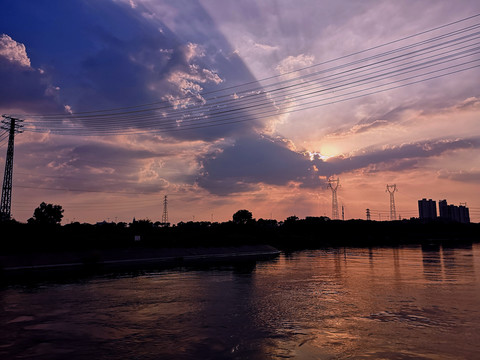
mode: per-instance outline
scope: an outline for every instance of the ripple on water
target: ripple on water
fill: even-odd
[[[33,321],[35,318],[32,316],[19,316],[7,322],[7,324],[9,324],[25,322]]]
[[[436,309],[422,309],[408,308],[406,309],[402,309],[398,311],[393,311],[385,310],[370,315],[365,318],[382,322],[393,322],[404,323],[410,326],[419,327],[427,327],[446,328],[452,325],[449,320],[444,318],[444,313]]]

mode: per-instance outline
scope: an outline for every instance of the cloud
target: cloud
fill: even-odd
[[[480,149],[480,138],[449,140],[435,140],[368,150],[364,150],[363,154],[348,156],[340,156],[324,160],[317,156],[312,157],[307,153],[303,154],[289,149],[284,141],[258,136],[237,139],[233,145],[227,146],[215,152],[204,155],[200,160],[203,166],[203,172],[198,181],[198,185],[213,193],[221,195],[250,191],[260,184],[283,186],[293,182],[304,188],[317,188],[323,185],[327,177],[366,168],[367,172],[400,172],[417,167],[420,159],[440,156],[446,152],[462,149]]]
[[[480,148],[480,138],[473,138],[469,139],[460,139],[432,140],[396,146],[387,146],[382,149],[364,150],[363,154],[348,156],[341,156],[329,158],[328,161],[316,162],[319,172],[323,175],[339,174],[372,166],[381,166],[384,170],[395,171],[402,171],[415,166],[418,159],[434,157],[439,156],[447,152],[462,149],[476,149]]]
[[[279,49],[277,48],[279,47],[266,44],[254,43],[254,45],[255,47],[260,49],[264,51],[271,52]]]
[[[65,105],[64,108],[67,113],[72,114],[73,112],[73,111],[70,105]]]
[[[21,65],[19,66],[30,68],[32,63],[27,55],[26,49],[24,44],[19,43],[14,40],[9,36],[3,33],[0,37],[0,56],[3,57],[12,62]]]
[[[289,56],[281,61],[276,67],[276,71],[282,74],[288,73],[296,70],[310,66],[314,63],[315,57],[312,55],[301,54],[297,56]]]
[[[345,131],[339,130],[330,134],[330,136],[338,136],[338,137],[364,133],[371,131],[371,130],[387,126],[390,123],[386,120],[374,120],[374,121],[370,123],[366,123],[366,122],[356,124],[349,129]]]
[[[158,124],[170,137],[194,140],[212,140],[249,132],[263,123],[252,116],[248,110],[235,105],[231,108],[225,103],[220,107],[224,115],[213,114],[218,108],[197,109],[207,126],[189,126],[198,122],[197,114],[186,119],[183,115],[172,114],[164,120],[161,113],[172,110],[162,100],[179,109],[192,105],[208,104],[208,97],[202,94],[218,90],[220,86],[230,87],[250,81],[255,88],[254,78],[239,56],[229,56],[233,50],[198,2],[183,2],[167,4],[154,3],[151,10],[148,2],[135,1],[136,7],[132,7],[128,1],[94,3],[84,6],[82,1],[62,3],[62,21],[76,27],[75,32],[68,26],[61,36],[70,38],[59,46],[53,46],[59,30],[56,12],[47,13],[44,21],[50,25],[44,28],[38,21],[30,24],[30,33],[41,33],[36,42],[36,53],[42,54],[39,65],[45,70],[44,78],[54,85],[37,90],[45,97],[45,91],[52,96],[52,101],[61,104],[56,112],[79,112],[127,107],[150,103],[158,103],[163,109],[150,118],[133,117],[125,127],[129,129],[150,130]],[[96,128],[109,125],[98,125],[99,121],[81,121],[82,131],[94,133]],[[26,11],[21,4],[14,5],[27,14],[38,12],[40,5],[33,2]],[[146,19],[141,15],[145,12],[151,13],[153,17]],[[177,24],[188,24],[187,28]]]
[[[190,95],[203,103],[207,103],[205,99],[201,94],[203,88],[201,84],[212,83],[216,85],[220,84],[223,80],[219,76],[219,75],[208,69],[202,68],[196,64],[186,64],[183,68],[174,70],[166,76],[169,83],[174,85],[176,92],[180,94],[176,96],[171,94],[164,95],[163,98],[167,99],[175,108],[179,107],[187,107],[187,105],[191,103]],[[186,62],[189,62],[195,57],[190,54],[185,54]],[[190,46],[187,46],[188,51],[190,52]]]
[[[417,101],[413,102],[409,101],[399,106],[385,109],[384,106],[377,106],[373,108],[363,109],[359,111],[361,113],[360,120],[355,124],[331,131],[328,136],[341,137],[365,133],[377,129],[387,127],[394,124],[404,123],[409,121],[417,124],[420,120],[431,119],[440,116],[458,116],[463,113],[470,112],[474,112],[480,110],[480,99],[474,96],[473,97],[463,98],[436,99]]]
[[[59,88],[51,84],[50,80],[45,71],[40,71],[31,67],[31,63],[26,50],[25,45],[17,42],[7,35],[3,34],[0,38],[0,77],[1,81],[0,92],[0,109],[4,112],[14,112],[19,110],[28,111],[58,111],[60,108],[56,101]]]
[[[280,186],[295,182],[305,186],[318,186],[323,183],[316,176],[308,155],[296,152],[289,149],[284,141],[257,135],[256,137],[252,136],[239,138],[232,145],[226,146],[216,152],[205,155],[199,159],[203,167],[203,172],[198,181],[198,185],[216,194],[224,194],[249,191],[256,185],[261,183]]]
[[[439,176],[439,178],[443,179],[447,179],[459,182],[475,184],[479,184],[480,182],[480,171],[459,171],[457,172],[441,172]]]
[[[18,170],[20,184],[41,187],[50,187],[92,191],[157,192],[167,187],[168,182],[163,175],[159,160],[174,155],[166,152],[160,153],[135,146],[122,145],[101,141],[84,141],[77,139],[77,144],[70,144],[63,139],[55,137],[41,143],[32,141],[17,144],[17,154],[25,154]]]
[[[472,96],[458,102],[450,107],[441,109],[440,112],[450,113],[454,113],[468,111],[479,111],[480,109],[480,98],[478,97]]]

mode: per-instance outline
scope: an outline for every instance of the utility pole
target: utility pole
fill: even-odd
[[[390,219],[391,221],[396,220],[396,214],[394,197],[394,193],[397,191],[396,184],[390,185],[387,184],[386,187],[386,193],[387,191],[390,195]]]
[[[339,178],[335,179],[333,178],[329,178],[328,181],[328,186],[331,188],[332,192],[332,219],[336,220],[339,216],[338,212],[337,191],[339,184]]]
[[[371,219],[371,215],[370,210],[368,207],[366,210],[366,217],[367,221],[370,221]]]
[[[0,220],[5,221],[11,219],[11,200],[12,192],[13,170],[14,146],[14,138],[16,133],[22,133],[20,129],[24,126],[19,123],[24,121],[7,115],[2,115],[3,119],[0,128],[9,131],[9,136],[5,166],[0,208]]]
[[[342,220],[344,221],[345,220],[344,211],[344,207],[342,204]]]

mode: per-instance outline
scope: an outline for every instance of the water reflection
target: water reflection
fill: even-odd
[[[422,245],[422,250],[424,273],[425,279],[429,281],[448,281],[452,282],[467,281],[475,281],[475,276],[474,261],[472,249],[472,244],[468,245],[463,245],[455,247],[450,244],[444,245],[440,244]]]
[[[443,276],[442,273],[442,268],[441,257],[440,253],[441,249],[440,244],[433,244],[431,245],[422,245],[423,266],[425,279],[429,281],[441,281]]]
[[[312,359],[368,359],[391,358],[407,359],[458,358],[475,358],[480,340],[480,286],[478,282],[480,265],[480,246],[476,244],[470,247],[458,248],[443,246],[356,249],[348,248],[296,252],[272,261],[247,264],[243,266],[173,270],[112,278],[99,278],[79,283],[42,285],[35,288],[11,287],[0,291],[0,338],[0,358],[77,359],[111,359],[126,358],[149,359],[259,359],[282,358]]]

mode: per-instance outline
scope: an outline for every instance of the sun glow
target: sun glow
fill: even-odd
[[[319,152],[312,152],[308,151],[307,150],[306,155],[307,153],[311,161],[315,160],[316,159],[327,160],[330,156],[325,155]]]

